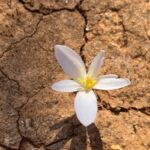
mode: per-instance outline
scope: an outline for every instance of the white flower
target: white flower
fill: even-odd
[[[76,96],[75,99],[75,106],[74,104],[76,114],[79,121],[85,126],[87,126],[94,122],[96,117],[97,111],[97,99],[92,89],[109,90],[117,89],[130,85],[130,80],[125,78],[118,78],[117,75],[110,74],[101,76],[98,76],[99,72],[100,69],[103,63],[104,57],[104,51],[100,51],[96,57],[94,59],[91,64],[87,73],[86,72],[85,66],[81,58],[76,52],[69,48],[65,46],[60,45],[56,45],[55,48],[55,55],[57,60],[61,66],[62,68],[73,80],[63,80],[56,83],[52,85],[52,89],[57,91],[64,92],[74,92],[78,91]]]

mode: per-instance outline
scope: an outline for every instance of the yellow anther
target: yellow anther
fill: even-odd
[[[85,80],[81,79],[83,78],[78,78],[77,81],[78,81],[82,84],[84,84]]]
[[[91,89],[95,84],[96,81],[94,79],[93,80],[91,76],[87,75],[88,76],[84,79],[80,78],[80,77],[77,79],[80,84],[87,90]]]

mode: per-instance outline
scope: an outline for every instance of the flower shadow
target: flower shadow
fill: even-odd
[[[97,127],[93,124],[86,128],[80,124],[75,115],[72,116],[66,119],[64,119],[54,125],[50,128],[51,131],[54,130],[58,131],[54,138],[53,142],[52,142],[47,146],[47,150],[62,150],[64,147],[64,149],[73,150],[86,150],[87,148],[87,137],[89,137],[91,149],[94,150],[103,150],[103,144],[101,138],[100,133]]]

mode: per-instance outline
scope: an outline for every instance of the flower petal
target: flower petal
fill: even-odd
[[[52,89],[56,91],[63,92],[73,92],[77,91],[82,88],[80,84],[72,80],[63,80],[61,81],[60,81],[52,85]]]
[[[56,45],[55,48],[55,55],[57,60],[61,66],[64,71],[72,78],[76,80],[80,77],[81,78],[85,78],[86,74],[85,66],[80,56],[74,51],[68,47],[61,45]]]
[[[101,78],[118,78],[118,75],[112,74],[107,74],[109,75],[103,75],[99,77]]]
[[[96,57],[94,59],[91,64],[89,68],[88,74],[94,78],[97,78],[98,74],[100,69],[103,64],[104,58],[104,51],[100,51]]]
[[[101,76],[99,80],[93,88],[93,89],[108,90],[112,90],[121,88],[127,86],[131,84],[130,80],[125,78],[116,78],[115,76],[113,77],[103,77],[103,75],[101,79]]]
[[[93,91],[92,90],[88,92],[82,91],[78,92],[75,98],[75,110],[78,120],[85,126],[87,126],[94,122],[96,117],[97,109],[97,99]]]

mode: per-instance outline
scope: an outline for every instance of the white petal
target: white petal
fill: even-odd
[[[75,111],[78,119],[84,126],[88,126],[89,125],[95,121],[97,110],[97,100],[95,95],[93,91],[92,90],[88,92],[82,91],[78,92],[75,98]]]
[[[102,65],[103,65],[104,57],[104,51],[100,51],[96,57],[94,59],[91,64],[89,68],[88,74],[94,78],[97,78],[99,72]]]
[[[123,78],[109,77],[111,78],[107,77],[106,78],[102,77],[101,79],[101,76],[99,80],[93,88],[95,89],[106,90],[112,90],[117,89],[130,85],[131,83],[129,79]]]
[[[73,78],[75,81],[78,77],[83,78],[87,75],[86,74],[85,66],[81,58],[76,52],[69,48],[65,46],[60,45],[56,45],[55,48],[55,55],[57,60],[61,66],[64,71],[72,78]]]
[[[52,85],[52,89],[56,91],[63,92],[73,92],[77,91],[82,88],[80,84],[72,80],[63,80],[61,81],[60,81]]]
[[[117,78],[118,76],[119,75],[111,74],[107,74],[109,75],[103,75],[99,77],[101,78]]]

